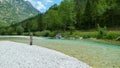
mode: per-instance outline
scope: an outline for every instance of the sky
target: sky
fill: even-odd
[[[33,6],[34,7],[39,10],[39,11],[43,13],[51,7],[52,5],[57,4],[59,5],[60,4],[62,0],[26,0],[24,1],[29,1]]]

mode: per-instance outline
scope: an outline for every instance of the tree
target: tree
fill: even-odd
[[[48,26],[47,28],[51,30],[57,30],[61,29],[61,28],[63,25],[61,21],[61,17],[59,17],[59,15],[57,11],[55,10],[51,10],[53,9],[49,10],[45,16],[45,19],[44,19]]]
[[[10,35],[15,31],[13,27],[9,27],[7,30],[7,33]]]
[[[0,34],[3,35],[7,32],[6,31],[5,28],[1,28],[0,30]]]
[[[106,26],[110,28],[115,27],[113,28],[118,27],[119,27],[120,23],[118,22],[120,22],[119,17],[120,19],[120,12],[119,14],[120,11],[118,7],[120,6],[118,3],[120,2],[116,0],[111,0],[107,2],[107,6],[109,6],[105,9],[107,10],[101,15],[101,20],[100,25],[102,26]]]
[[[16,27],[16,32],[20,35],[24,32],[24,28],[20,25]]]
[[[70,34],[73,34],[74,29],[75,31],[75,26],[73,25],[71,25],[68,27],[70,31]]]
[[[38,21],[37,19],[38,23],[38,30],[36,31],[41,31],[45,29],[45,23],[43,21],[43,14],[39,14],[38,17]]]
[[[47,30],[55,31],[58,30],[67,31],[67,30],[71,31],[72,34],[73,30],[77,29],[78,30],[84,30],[95,29],[97,26],[98,23],[101,27],[107,26],[105,27],[109,28],[116,27],[120,27],[120,7],[119,9],[120,4],[120,0],[108,0],[110,1],[106,0],[63,0],[60,5],[55,4],[49,8],[50,9],[45,12],[46,13],[41,14],[41,13],[36,16],[26,20],[22,22],[22,25],[25,30],[25,32],[27,32],[34,31],[32,32]],[[21,25],[20,23],[19,25]]]
[[[76,19],[75,15],[76,17],[76,15],[74,11],[74,1],[70,0],[64,0],[59,7],[58,11],[59,13],[61,18],[62,18],[63,25],[63,29],[65,32],[68,28],[68,26],[73,25],[76,23],[75,17]]]
[[[81,29],[82,27],[81,23],[83,22],[83,18],[82,20],[83,16],[83,15],[85,8],[86,4],[85,6],[86,3],[86,0],[74,0],[75,4],[74,2],[74,10],[76,14],[76,27],[77,29]]]

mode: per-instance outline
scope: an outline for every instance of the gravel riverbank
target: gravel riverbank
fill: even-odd
[[[0,68],[91,68],[90,66],[85,63],[82,62],[72,57],[70,57],[66,55],[56,51],[45,48],[38,46],[35,45],[31,46],[27,44],[13,42],[7,41],[0,41]]]

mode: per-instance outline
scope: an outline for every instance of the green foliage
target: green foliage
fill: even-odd
[[[63,0],[60,5],[55,4],[49,8],[49,10],[42,14],[38,14],[38,15],[32,18],[26,20],[22,22],[21,23],[23,27],[25,30],[25,32],[29,32],[32,31],[32,32],[48,30],[53,31],[59,30],[63,31],[67,31],[70,30],[71,32],[71,34],[74,29],[77,30],[84,30],[95,29],[97,26],[97,24],[101,24],[99,25],[103,27],[106,26],[107,28],[111,28],[120,27],[120,12],[119,14],[120,10],[119,7],[118,7],[120,3],[118,0],[108,0],[110,1],[104,0]]]
[[[1,28],[0,31],[0,35],[4,35],[6,33],[6,29],[5,28]]]
[[[64,25],[61,23],[61,17],[59,17],[59,15],[57,11],[55,10],[49,10],[47,14],[47,16],[46,14],[44,19],[48,26],[46,27],[51,30],[55,30],[62,29],[60,28]],[[51,18],[51,19],[50,20],[50,18]]]
[[[8,27],[10,24],[9,23],[5,23],[0,21],[0,28]]]
[[[99,26],[99,23],[98,26],[98,37],[96,37],[100,39],[101,38],[105,38],[107,35],[107,31],[106,27],[102,28]]]
[[[59,31],[63,33],[63,35],[67,36],[81,36],[85,38],[95,37],[99,38],[112,39],[117,38],[115,37],[119,35],[113,34],[113,35],[108,33],[106,29],[106,27],[109,29],[110,28],[116,28],[120,27],[120,10],[119,5],[120,7],[120,1],[118,0],[84,0],[63,0],[60,5],[55,4],[49,8],[46,12],[42,14],[42,13],[39,14],[34,17],[30,18],[19,23],[9,27],[7,26],[8,30],[9,29],[8,33],[10,34],[12,32],[16,33],[21,34],[24,32],[26,33],[31,32],[35,32],[33,33],[37,36],[50,36],[54,37],[58,32]],[[95,30],[96,28],[97,26],[98,32],[99,33],[83,32],[81,33],[74,30],[83,30],[83,31],[87,30],[91,30],[91,29]],[[4,26],[1,22],[0,28],[4,27],[5,25]],[[13,31],[12,28],[16,28],[16,32]],[[66,31],[70,31],[71,32],[66,32]],[[98,26],[96,25],[99,24]],[[103,27],[105,28],[100,28]],[[48,30],[50,31],[45,31]],[[24,34],[27,35],[29,34]],[[105,27],[103,26],[107,26]],[[3,31],[4,33],[4,30]]]
[[[50,32],[49,36],[51,37],[55,37],[56,36],[58,32],[57,31],[54,31]]]
[[[39,32],[41,31],[37,32],[35,32],[34,35],[37,36],[43,36],[48,37],[50,33],[50,31],[49,30],[45,30],[43,31]]]
[[[120,32],[118,31],[109,31],[107,34],[107,36],[105,36],[105,39],[111,39],[115,40],[116,38],[120,37]]]
[[[103,33],[105,34],[101,34],[100,32],[96,31],[91,31],[93,32],[89,31],[91,32],[88,31],[86,32],[74,31],[72,35],[71,36],[70,32],[64,32],[63,35],[65,38],[73,37],[74,38],[78,37],[82,37],[86,39],[87,38],[94,38],[105,39],[109,39],[114,40],[120,36],[120,31],[109,31],[109,32],[105,30]],[[104,29],[103,27],[102,29]]]
[[[21,23],[17,25],[22,25],[26,33],[27,32],[31,32],[40,31],[44,29],[45,29],[45,24],[43,22],[43,15],[42,14],[38,14],[37,16],[30,18],[22,22],[19,22]]]
[[[74,25],[76,22],[76,15],[74,9],[74,2],[71,0],[64,0],[59,7],[59,10],[58,11],[60,15],[59,15],[62,19],[63,26],[63,30],[66,31],[66,30],[70,25]]]
[[[73,36],[77,36],[85,38],[96,38],[97,36],[97,32],[85,32],[75,31],[73,34]]]
[[[29,36],[31,34],[28,32],[24,32],[26,33],[22,33],[22,35]]]
[[[24,28],[23,27],[19,25],[19,26],[16,27],[16,32],[20,35],[24,32]]]
[[[68,27],[70,31],[70,34],[73,34],[73,32],[75,29],[76,28],[72,25],[71,25]]]
[[[10,27],[7,29],[7,33],[10,35],[14,33],[15,31],[16,30],[12,27]]]

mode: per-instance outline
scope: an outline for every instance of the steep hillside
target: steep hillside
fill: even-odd
[[[22,21],[26,19],[34,16],[38,14],[39,12],[37,9],[33,8],[33,7],[30,2],[22,0],[0,0],[0,22],[7,23],[16,23]]]

